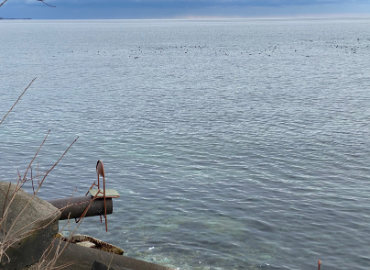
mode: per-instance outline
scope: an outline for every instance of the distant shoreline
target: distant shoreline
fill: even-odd
[[[4,18],[0,17],[0,20],[32,20],[32,18]]]

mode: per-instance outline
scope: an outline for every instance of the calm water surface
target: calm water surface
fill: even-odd
[[[78,229],[79,233],[88,234],[122,247],[128,256],[183,269],[315,269],[320,258],[324,269],[370,269],[370,201],[369,197],[370,131],[370,19],[292,20],[127,20],[117,21],[0,21],[0,112],[1,118],[33,78],[38,77],[0,128],[0,178],[5,181],[16,181],[18,171],[23,172],[49,130],[50,135],[33,166],[33,173],[46,171],[53,164],[75,138],[80,138],[48,177],[39,196],[48,199],[70,196],[76,187],[75,196],[82,196],[96,179],[95,166],[98,157],[105,165],[108,187],[116,189],[122,196],[114,202],[114,214],[109,217],[109,233],[97,217],[86,219]]]

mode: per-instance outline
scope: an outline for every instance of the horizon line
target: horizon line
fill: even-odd
[[[141,18],[59,18],[55,19],[45,18],[36,18],[38,19],[30,18],[10,18],[0,17],[1,20],[56,20],[119,20],[208,20],[231,19],[334,19],[345,18],[352,19],[360,18],[364,19],[369,18],[370,20],[370,13],[335,13],[337,14],[329,13],[325,14],[319,13],[321,14],[306,14],[284,15],[271,15],[247,16],[213,16],[189,15],[158,18],[158,17],[149,18],[145,17]]]

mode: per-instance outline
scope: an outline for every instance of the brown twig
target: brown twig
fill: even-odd
[[[111,265],[114,257],[114,255],[113,253],[109,264],[107,270],[110,270]]]
[[[31,180],[30,178],[32,185],[33,193],[35,194],[34,186],[32,174],[32,166],[31,169]]]
[[[4,0],[0,5],[0,7],[4,4],[6,4],[4,3],[8,1],[9,0]]]
[[[37,77],[33,79],[29,84],[18,98],[16,102],[15,102],[11,108],[5,115],[1,121],[0,124],[1,125],[5,119],[15,106],[19,101],[23,95],[28,89],[31,85],[36,79]],[[7,0],[3,2],[0,6],[1,7]]]
[[[36,0],[39,1],[46,5],[50,7],[57,7],[44,2],[44,0]]]
[[[55,6],[51,5],[44,2],[44,0],[36,0],[39,1],[50,7],[57,7]],[[4,0],[0,5],[0,8],[4,3],[5,5],[5,1],[6,2],[9,0]]]
[[[88,211],[90,207],[93,202],[98,196],[99,192],[100,194],[100,189],[94,197],[93,197],[91,201],[86,208],[79,219],[75,218],[75,222],[78,223],[79,223],[80,220],[84,218],[84,217]]]
[[[10,233],[10,229],[0,246],[0,259],[4,255],[8,257],[5,251],[14,244],[19,241],[32,234],[35,230],[43,229],[47,227],[58,218],[58,215],[55,215],[59,212],[70,206],[69,203],[66,206],[53,212],[46,215],[28,224],[20,229],[14,233]],[[66,247],[65,245],[59,255],[60,246],[58,245],[55,256],[51,261],[47,263],[47,267],[42,269],[54,269],[53,266],[62,253]],[[45,260],[46,262],[46,258],[50,255],[53,247],[54,239],[49,246],[44,252],[40,260],[40,267]],[[46,218],[47,220],[49,217],[53,217],[49,222],[45,222],[30,230],[27,230],[27,228]],[[60,269],[65,268],[71,264],[67,264],[57,267]],[[75,228],[72,234],[73,235],[79,226],[80,224]],[[35,196],[34,194],[29,201],[31,201]],[[74,203],[71,205],[77,205],[81,203]],[[62,231],[66,225],[64,225],[61,231]],[[85,214],[83,214],[82,219],[84,218]],[[68,223],[71,221],[68,219]],[[13,189],[17,190],[16,188]]]
[[[57,260],[60,256],[61,254],[69,244],[69,242],[65,243],[65,244],[61,251],[60,250],[61,244],[62,246],[62,241],[60,241],[56,248],[55,253],[53,257],[43,268],[46,269],[56,269],[60,268],[61,269],[71,265],[75,263],[73,262],[71,262],[56,268],[53,267]],[[53,250],[54,244],[57,239],[58,238],[54,238],[52,242],[49,245],[44,251],[39,261],[40,263],[38,269],[42,269],[39,267],[42,266],[43,263],[47,261],[47,259]],[[65,224],[60,231],[62,232],[66,224]],[[69,218],[68,221],[67,223],[69,223]]]
[[[49,130],[43,141],[39,147],[33,158],[29,164],[26,170],[23,178],[22,181],[25,181],[27,173],[33,162],[37,156],[40,150],[44,144],[47,138],[51,131]]]
[[[51,172],[64,156],[72,146],[77,140],[80,137],[77,137],[69,146],[61,156],[58,160],[45,174],[36,192],[38,192],[38,191],[43,183],[48,174]]]
[[[4,231],[5,231],[5,229],[3,225],[2,225],[5,220],[7,219],[7,215],[9,214],[10,210],[10,206],[13,201],[15,197],[16,192],[16,188],[15,187],[15,192],[12,194],[10,200],[9,197],[9,190],[11,186],[11,183],[9,183],[8,192],[7,190],[7,195],[6,195],[4,203],[6,203],[6,201],[9,201],[8,205],[6,206],[4,211],[3,212],[2,216],[3,216],[0,222],[0,229]],[[0,251],[2,247],[0,244]],[[1,189],[2,193],[4,193],[3,189],[2,191]],[[1,254],[0,256],[1,258]],[[17,188],[17,185],[16,186]]]
[[[47,175],[51,172],[64,156],[75,142],[76,142],[79,137],[77,137],[70,145],[67,149],[61,156],[55,164],[47,171],[42,180],[36,191],[36,194],[37,194],[41,187]],[[30,199],[22,210],[15,219],[12,224],[8,231],[8,234],[5,236],[4,243],[7,237],[10,236],[10,233],[9,233],[13,228],[17,222],[20,217],[27,208],[30,203],[32,202],[36,195],[35,194],[30,198]],[[17,189],[16,189],[12,199],[13,200],[15,196]],[[18,186],[18,190],[20,189]]]
[[[57,247],[53,258],[50,262],[48,262],[45,269],[62,269],[69,266],[73,264],[74,263],[68,263],[54,268],[54,266],[57,261],[63,252],[68,246],[71,242],[67,240],[65,244],[61,250],[60,251],[60,247],[63,241],[60,241],[60,242]],[[54,243],[56,239],[54,239],[47,249],[48,250],[45,250],[40,260],[40,261],[44,262],[50,254],[54,245]],[[95,198],[92,199],[92,200],[85,210],[80,218],[81,219],[83,220],[85,216],[87,211],[90,207]],[[67,224],[70,224],[70,213],[66,224],[64,225],[60,231],[63,231]],[[73,236],[77,230],[81,223],[79,223],[71,234],[71,236]],[[69,203],[64,207],[65,208],[69,207]],[[75,205],[80,203],[75,203],[71,205]]]
[[[8,191],[7,191],[4,202],[3,210],[2,215],[2,220],[4,218],[4,214],[7,200],[8,200],[8,196],[10,189],[11,183],[9,183]]]

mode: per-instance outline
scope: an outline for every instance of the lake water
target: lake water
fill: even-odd
[[[0,176],[2,181],[17,181],[17,170],[23,173],[49,130],[50,134],[33,166],[33,175],[51,167],[74,139],[80,137],[55,169],[49,174],[39,195],[45,199],[67,197],[83,195],[96,179],[95,165],[99,158],[104,162],[108,187],[117,190],[122,196],[114,201],[114,213],[108,217],[109,233],[96,217],[85,219],[77,232],[88,234],[122,247],[128,256],[186,270],[285,269],[316,269],[318,260],[322,260],[322,269],[370,269],[369,239],[370,231],[370,126],[370,19],[346,19],[120,20],[106,21],[0,21],[0,113],[1,119],[31,80],[38,77],[0,128]],[[32,192],[29,184],[25,189]]]

